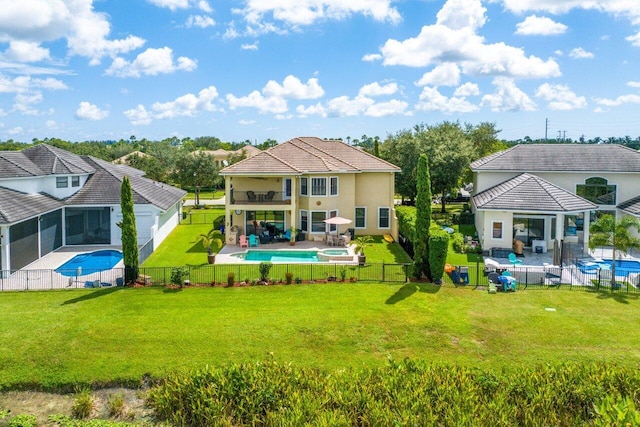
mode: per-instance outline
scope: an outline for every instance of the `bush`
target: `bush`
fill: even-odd
[[[261,281],[266,282],[268,279],[270,270],[271,270],[273,264],[269,262],[261,262],[259,266],[260,278]]]
[[[461,233],[457,232],[452,234],[452,245],[455,252],[460,253],[465,253],[465,244],[464,237]]]
[[[125,406],[124,395],[123,393],[119,393],[109,396],[107,404],[109,416],[114,417],[123,417],[124,413]]]
[[[183,266],[184,267],[175,267],[171,269],[171,283],[178,285],[181,287],[183,286],[185,278],[189,276],[189,270],[188,268]]]
[[[24,414],[20,414],[10,419],[7,425],[9,427],[33,427],[37,426],[37,417],[33,415]]]
[[[459,214],[459,224],[462,225],[474,225],[475,221],[474,214],[469,211],[465,211]]]
[[[429,262],[431,273],[431,278],[434,283],[440,283],[443,275],[447,256],[449,238],[449,234],[443,230],[433,230],[430,235],[429,242]]]
[[[227,286],[231,287],[234,285],[235,281],[235,273],[231,271],[227,273]]]
[[[285,282],[287,285],[291,285],[293,282],[293,278],[294,276],[292,272],[286,272],[285,277]]]
[[[72,409],[72,416],[77,419],[85,419],[89,417],[95,406],[95,402],[90,390],[86,389],[82,389],[77,395],[73,404]]]

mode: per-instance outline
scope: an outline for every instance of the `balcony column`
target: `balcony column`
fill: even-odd
[[[583,253],[585,254],[589,254],[589,243],[590,233],[589,229],[590,225],[590,211],[585,211],[584,213],[583,232]]]
[[[226,194],[225,201],[225,242],[229,242],[229,236],[231,225],[232,194],[231,189],[231,182],[232,178],[229,176],[225,176],[225,196]]]
[[[298,191],[299,182],[299,177],[293,176],[291,180],[292,184],[291,191],[291,209],[290,213],[291,215],[291,220],[290,227],[295,227],[297,230],[297,212],[298,210],[297,201],[299,190]]]

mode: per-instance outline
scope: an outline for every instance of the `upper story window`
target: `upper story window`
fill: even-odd
[[[72,187],[79,187],[80,185],[80,177],[78,176],[73,176],[71,182],[72,180]]]
[[[327,194],[327,179],[325,178],[311,178],[311,192],[312,196],[326,196]]]
[[[304,177],[301,177],[300,180],[300,195],[303,196],[308,196],[308,178]]]
[[[576,194],[594,203],[601,205],[616,205],[616,193],[617,185],[609,185],[606,179],[599,177],[593,177],[585,180],[585,184],[578,184],[576,187]]]
[[[338,177],[330,177],[330,194],[331,196],[335,196],[338,195]]]
[[[67,188],[68,186],[68,178],[66,177],[56,177],[56,188]]]

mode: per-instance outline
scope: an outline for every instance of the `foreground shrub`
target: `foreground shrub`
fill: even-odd
[[[197,369],[173,374],[149,392],[147,402],[160,418],[176,425],[408,425],[524,426],[604,424],[622,404],[627,411],[629,419],[637,415],[640,381],[640,371],[615,366],[566,364],[500,371],[484,370],[473,368],[406,360],[377,368],[348,369],[327,374],[320,371],[272,362]],[[617,396],[615,402],[604,403],[608,396]]]
[[[95,402],[90,390],[85,388],[79,391],[76,396],[72,408],[72,414],[74,418],[79,419],[84,419],[88,418],[91,414],[95,406]]]

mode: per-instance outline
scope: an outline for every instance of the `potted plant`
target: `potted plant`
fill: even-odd
[[[207,249],[208,259],[208,264],[213,264],[215,261],[215,254],[213,250],[214,245],[218,250],[222,247],[223,241],[223,236],[221,232],[217,229],[212,229],[206,234],[200,234],[199,238],[202,243],[203,247]]]
[[[355,253],[358,255],[358,260],[360,265],[364,265],[366,261],[365,249],[370,246],[373,241],[372,237],[368,235],[358,237],[353,240],[354,248]]]
[[[293,246],[295,245],[296,240],[297,230],[295,227],[291,226],[289,229],[290,237],[290,245]]]

